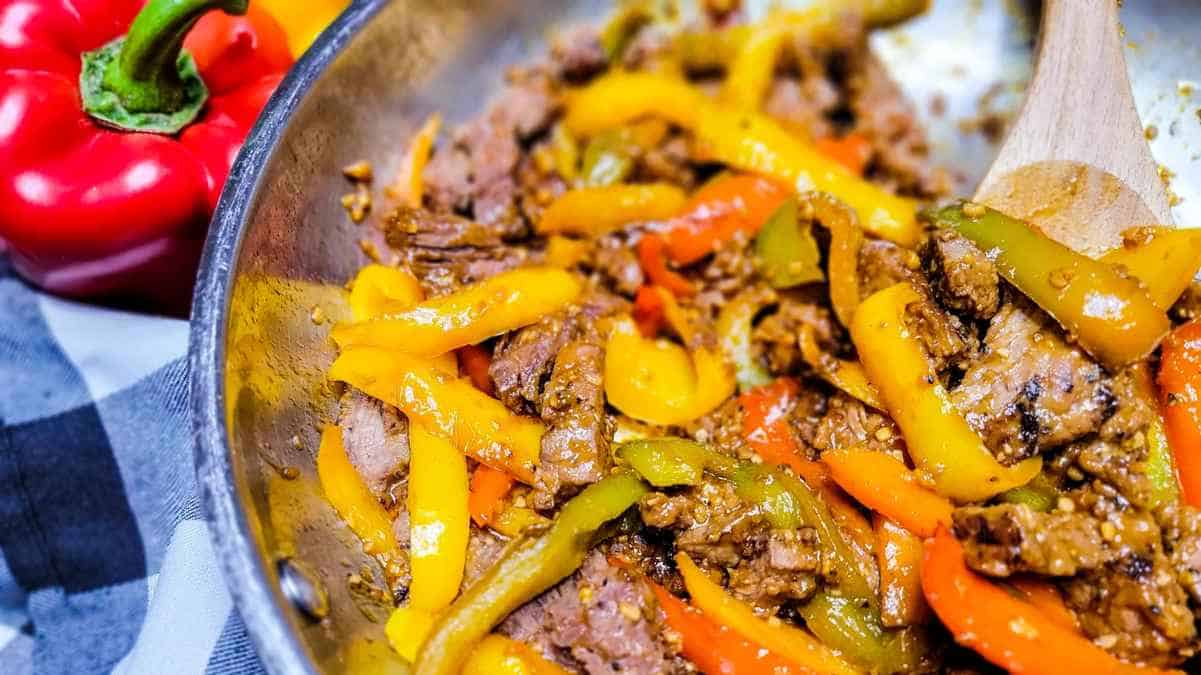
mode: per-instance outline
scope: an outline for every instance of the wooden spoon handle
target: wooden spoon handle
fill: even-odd
[[[1045,0],[1036,66],[1024,104],[995,161],[980,187],[977,195],[995,194],[1004,177],[1020,167],[1044,161],[1075,161],[1112,174],[1140,197],[1155,221],[1171,224],[1170,203],[1143,135],[1143,130],[1131,93],[1118,22],[1117,0]]]

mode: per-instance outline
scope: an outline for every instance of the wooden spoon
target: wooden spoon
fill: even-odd
[[[1036,66],[1023,106],[996,158],[976,193],[976,200],[1039,226],[1048,235],[1078,251],[1095,255],[1121,244],[1123,231],[1135,225],[1172,224],[1169,199],[1149,150],[1132,97],[1119,30],[1117,0],[1045,0]]]

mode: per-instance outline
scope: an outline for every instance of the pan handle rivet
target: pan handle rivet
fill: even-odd
[[[329,614],[329,600],[327,591],[311,571],[298,561],[288,558],[278,560],[277,567],[282,593],[302,614],[315,621],[320,621]]]

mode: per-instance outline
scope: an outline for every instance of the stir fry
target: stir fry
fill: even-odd
[[[351,321],[333,326],[338,411],[323,433],[317,466],[325,496],[384,572],[395,606],[383,632],[418,675],[469,673],[923,673],[928,672],[1153,673],[1201,667],[1201,511],[1201,288],[1190,285],[1201,264],[1201,236],[1133,222],[1122,246],[1094,259],[1047,237],[1037,226],[972,202],[950,200],[947,175],[931,164],[913,109],[866,46],[867,32],[922,12],[922,0],[827,0],[754,18],[737,2],[711,2],[695,12],[666,12],[660,2],[628,2],[603,25],[575,27],[554,38],[547,61],[510,70],[507,89],[478,117],[444,132],[439,114],[409,133],[402,167],[364,219],[395,252],[392,264],[367,264],[348,285]]]

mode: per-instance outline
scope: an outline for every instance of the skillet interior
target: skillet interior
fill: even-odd
[[[412,0],[404,2],[361,0],[325,33],[281,88],[232,172],[208,243],[195,302],[191,357],[199,481],[223,570],[262,660],[270,672],[405,671],[383,641],[382,622],[388,614],[355,579],[379,573],[322,497],[313,466],[320,424],[330,418],[334,399],[323,375],[334,354],[326,336],[330,322],[342,315],[341,286],[366,259],[357,249],[365,230],[350,223],[337,199],[349,189],[340,167],[362,158],[373,162],[377,176],[390,176],[409,137],[428,113],[441,110],[451,124],[477,113],[502,81],[503,68],[541,54],[548,26],[600,15],[609,3],[592,0]],[[966,193],[988,164],[993,148],[977,133],[964,133],[959,120],[977,115],[981,97],[992,89],[991,109],[1002,113],[1014,109],[1029,71],[1031,8],[1015,0],[939,1],[932,14],[896,33],[876,35],[874,44],[926,119],[937,158],[962,173]],[[1201,20],[1201,9],[1184,0],[1128,3],[1123,15],[1133,42],[1130,58],[1140,111],[1163,131],[1155,143],[1158,156],[1169,158],[1185,201],[1177,210],[1177,220],[1192,223],[1201,199],[1187,200],[1200,172],[1189,157],[1201,149],[1195,102],[1175,100],[1177,83],[1201,58],[1184,31]],[[307,617],[291,600],[315,589],[308,603],[319,615],[326,596],[329,610],[321,621]],[[947,113],[932,116],[928,102],[935,92],[945,96]],[[281,573],[296,584],[288,594],[281,590]],[[318,307],[325,318],[320,325],[311,318]]]

